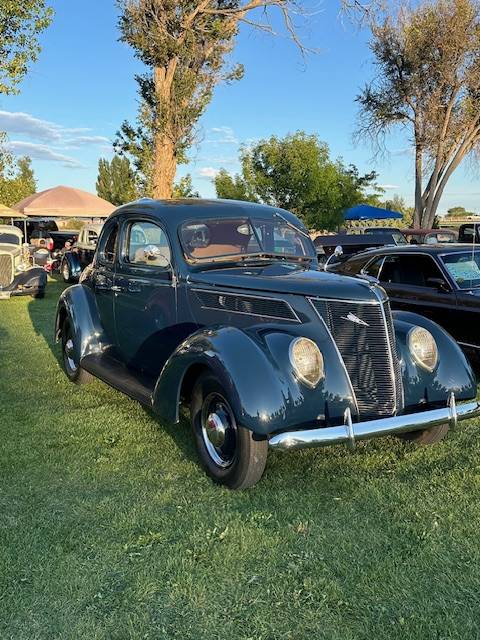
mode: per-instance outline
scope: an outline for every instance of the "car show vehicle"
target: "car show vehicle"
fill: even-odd
[[[378,249],[359,254],[341,264],[331,266],[331,270],[348,275],[359,275],[379,283],[388,294],[392,308],[416,312],[433,320],[445,328],[469,354],[473,349],[480,357],[480,336],[477,323],[480,319],[480,250],[464,244],[441,244]]]
[[[119,208],[107,219],[100,235],[93,263],[83,272],[79,283],[66,289],[59,299],[55,327],[56,340],[61,342],[65,373],[72,382],[83,383],[95,376],[144,405],[162,420],[179,423],[181,401],[189,405],[193,433],[199,457],[212,479],[235,490],[255,485],[264,472],[268,449],[290,450],[344,443],[353,447],[357,441],[393,434],[421,444],[435,443],[460,421],[479,414],[475,377],[461,349],[443,329],[427,318],[408,312],[391,312],[385,292],[376,283],[319,271],[315,248],[304,225],[291,212],[252,203],[216,200],[182,200],[160,201],[145,199]]]
[[[95,224],[86,224],[79,233],[77,242],[70,247],[66,248],[61,259],[60,271],[62,275],[64,282],[69,283],[78,281],[80,275],[84,268],[90,264],[93,260],[99,235],[104,223],[97,223]]]
[[[347,257],[368,249],[385,246],[403,244],[407,244],[403,235],[395,230],[391,233],[384,232],[363,234],[364,233],[343,233],[317,236],[313,241],[316,248],[318,261],[322,265],[328,262],[332,262],[328,259],[334,257],[335,250],[338,246],[342,246],[342,260],[346,259]]]
[[[22,244],[23,234],[15,225],[0,225],[0,300],[21,295],[30,295],[36,298],[40,298],[44,296],[47,280],[47,276],[44,268],[35,264],[34,256],[31,255],[28,244]]]

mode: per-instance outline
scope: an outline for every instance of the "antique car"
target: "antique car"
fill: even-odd
[[[74,282],[78,280],[83,269],[91,263],[94,256],[99,235],[103,225],[101,222],[94,224],[86,224],[79,233],[77,242],[71,246],[67,246],[63,254],[61,261],[60,269],[64,282],[69,283]]]
[[[376,233],[343,233],[317,236],[314,240],[314,244],[316,248],[318,261],[322,265],[337,261],[334,256],[335,250],[338,246],[342,246],[342,259],[368,249],[373,248],[392,245],[407,244],[405,237],[394,228],[388,232],[383,231]]]
[[[12,225],[0,225],[0,300],[20,295],[30,295],[36,298],[40,298],[44,296],[47,280],[47,276],[44,268],[35,264],[34,257],[30,252],[28,244],[22,244],[23,234],[18,228]]]
[[[480,359],[480,338],[477,323],[480,319],[480,250],[465,244],[441,244],[377,249],[350,258],[343,263],[333,265],[330,269],[336,272],[351,275],[357,274],[380,284],[387,292],[393,309],[412,311],[430,318],[447,330],[470,356],[475,356],[476,364]]]
[[[474,375],[460,348],[444,330],[427,318],[408,312],[391,313],[386,293],[376,284],[318,270],[315,248],[304,225],[288,211],[245,202],[194,200],[162,201],[142,200],[119,208],[107,219],[101,233],[93,263],[83,272],[79,283],[66,289],[58,301],[55,332],[61,342],[65,372],[72,382],[84,383],[93,375],[143,404],[165,421],[179,423],[181,401],[189,405],[193,433],[200,460],[213,480],[239,490],[255,484],[264,472],[268,449],[287,450],[354,442],[384,435],[397,435],[424,444],[436,442],[460,421],[479,414]]]

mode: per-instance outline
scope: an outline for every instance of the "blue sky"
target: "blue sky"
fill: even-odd
[[[339,3],[335,0],[325,0],[318,11],[300,31],[304,42],[320,51],[303,59],[297,48],[285,37],[273,37],[245,27],[241,32],[233,59],[244,64],[246,70],[244,80],[228,86],[220,86],[199,125],[198,142],[191,152],[191,164],[179,168],[179,176],[190,172],[202,197],[215,195],[211,177],[222,166],[233,172],[238,169],[238,148],[240,144],[274,134],[281,135],[300,129],[317,134],[329,144],[333,157],[342,156],[345,162],[356,164],[362,172],[376,169],[389,197],[397,193],[413,204],[413,162],[405,135],[399,132],[388,140],[389,156],[373,162],[371,149],[365,144],[355,145],[352,140],[357,114],[355,96],[373,72],[365,34],[339,18]],[[135,118],[137,102],[134,74],[143,71],[130,48],[118,41],[114,0],[50,0],[56,12],[53,24],[42,38],[43,49],[40,60],[23,83],[20,96],[0,97],[0,130],[7,130],[15,154],[32,156],[40,189],[63,184],[95,192],[98,157],[111,155],[111,142],[122,120]],[[441,214],[451,206],[459,205],[480,212],[480,186],[477,172],[466,164],[451,180],[440,206]]]

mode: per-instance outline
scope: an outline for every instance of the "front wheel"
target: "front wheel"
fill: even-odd
[[[66,374],[70,381],[79,384],[84,384],[90,382],[93,378],[93,376],[83,369],[74,361],[74,343],[75,337],[69,320],[65,320],[62,330],[62,352],[64,369]]]
[[[208,373],[199,378],[194,387],[190,406],[192,426],[199,456],[204,467],[213,480],[232,489],[245,489],[256,484],[262,476],[265,468],[269,443],[265,440],[256,440],[253,433],[240,425],[238,425],[225,391],[217,379]]]
[[[441,424],[441,425],[427,429],[410,432],[400,435],[399,437],[404,440],[420,446],[434,444],[444,439],[448,432],[449,428],[449,424]]]
[[[62,276],[63,279],[65,283],[70,283],[72,279],[71,278],[70,268],[67,260],[64,260],[61,268]]]

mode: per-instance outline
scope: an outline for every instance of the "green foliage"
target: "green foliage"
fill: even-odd
[[[130,202],[136,199],[138,195],[135,172],[133,171],[128,158],[115,155],[111,161],[101,158],[99,162],[98,174],[96,186],[98,196],[108,201],[117,206]]]
[[[192,182],[192,178],[190,174],[183,177],[174,185],[173,194],[173,199],[200,198],[198,191],[194,190]]]
[[[45,0],[0,0],[0,94],[13,94],[18,93],[18,86],[28,71],[30,64],[36,62],[41,49],[37,38],[51,23],[53,16],[53,9],[46,6]]]
[[[25,198],[36,192],[37,185],[31,165],[31,158],[25,157],[15,158],[8,150],[6,146],[6,136],[0,133],[0,203],[10,207]]]
[[[466,211],[465,207],[457,206],[455,207],[449,208],[445,217],[450,218],[454,218],[471,216],[476,215],[472,212]]]
[[[330,158],[328,145],[320,141],[317,136],[299,132],[280,138],[273,136],[266,140],[262,140],[252,147],[244,147],[241,152],[242,175],[231,176],[223,169],[214,180],[218,197],[254,201],[280,207],[292,211],[300,217],[310,229],[335,229],[343,220],[343,212],[352,206],[378,197],[378,190],[369,196],[365,191],[375,186],[376,173],[372,172],[362,176],[354,165],[346,166],[341,159],[334,161]]]

